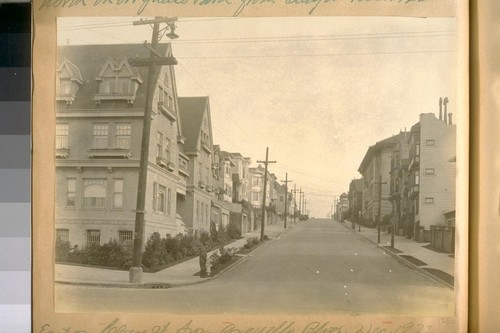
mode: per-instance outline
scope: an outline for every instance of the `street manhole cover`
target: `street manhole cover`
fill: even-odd
[[[150,289],[166,289],[171,287],[169,283],[146,283],[145,285],[144,283],[144,287]]]

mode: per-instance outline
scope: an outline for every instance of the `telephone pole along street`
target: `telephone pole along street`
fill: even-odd
[[[195,313],[214,314],[232,312],[251,314],[260,314],[275,311],[293,314],[314,314],[326,312],[352,315],[367,314],[386,314],[408,316],[452,316],[454,312],[454,294],[453,290],[401,264],[373,243],[358,235],[351,228],[339,223],[332,223],[330,219],[311,219],[283,232],[280,237],[256,249],[245,261],[211,281],[195,285],[165,289],[138,289],[81,287],[56,284],[56,297],[57,311],[68,312],[102,311],[135,312],[159,311],[186,314]]]
[[[270,148],[266,147],[266,157],[265,161],[257,161],[257,163],[262,163],[265,165],[263,190],[262,207],[261,228],[261,234],[260,241],[263,242],[264,240],[265,218],[265,214],[266,194],[267,180],[268,164],[275,163],[277,162],[275,161],[268,161],[268,155],[269,149]]]
[[[164,57],[155,50],[160,40],[160,23],[165,23],[168,25],[163,30],[170,29],[170,33],[166,35],[171,38],[176,38],[174,31],[176,18],[160,18],[158,17],[152,20],[142,20],[133,22],[134,25],[153,24],[153,30],[150,47],[145,44],[145,47],[150,50],[150,58],[140,59],[132,59],[128,62],[133,66],[148,66],[148,76],[146,90],[146,95],[145,110],[143,120],[142,139],[137,194],[136,215],[134,231],[132,264],[129,275],[130,282],[139,283],[142,281],[142,254],[144,238],[145,208],[148,167],[149,163],[149,153],[152,107],[151,103],[154,80],[154,73],[156,66],[163,65],[177,65],[177,60],[172,57]]]
[[[285,229],[287,228],[287,224],[288,206],[288,183],[292,181],[293,180],[288,180],[288,173],[286,173],[286,176],[284,181],[281,181],[285,183],[285,200],[284,219],[284,227]]]

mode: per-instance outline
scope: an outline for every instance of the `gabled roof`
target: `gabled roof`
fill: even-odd
[[[178,97],[179,110],[182,126],[182,133],[186,140],[184,147],[185,151],[197,151],[199,135],[200,135],[203,118],[205,111],[208,107],[209,103],[208,96],[201,97]]]
[[[362,172],[372,159],[384,148],[389,146],[393,146],[399,142],[400,141],[400,137],[402,136],[404,132],[401,132],[398,134],[390,137],[383,140],[379,141],[374,145],[370,146],[367,151],[358,169],[358,172],[362,173]]]
[[[126,69],[132,79],[134,79],[141,83],[143,82],[136,67],[131,66],[128,62],[128,59],[124,57],[120,59],[115,59],[109,56],[106,62],[102,65],[101,69],[97,75],[95,80],[101,81],[104,76],[108,67],[109,67],[114,71],[120,71],[124,68]]]
[[[81,84],[83,84],[81,73],[78,67],[74,64],[68,59],[64,57],[61,63],[58,67],[57,72],[60,73],[65,67],[69,75],[72,80],[75,80]]]
[[[58,47],[58,63],[63,64],[65,58],[79,69],[83,84],[79,89],[75,101],[72,103],[71,108],[78,109],[95,109],[97,106],[91,97],[98,92],[98,82],[96,79],[102,68],[110,58],[114,61],[123,61],[124,59],[139,58],[149,58],[150,52],[141,44],[115,44],[113,45],[82,45],[62,46]],[[146,84],[140,84],[132,107],[143,108],[145,101]],[[138,76],[147,82],[148,70],[148,66],[142,66],[138,67],[132,67]],[[109,101],[105,106],[110,108],[117,107],[123,107],[127,105],[126,101]],[[170,51],[170,44],[159,44],[156,49],[163,55]],[[156,81],[159,73],[160,67],[156,67],[153,81]],[[73,66],[72,71],[76,70]]]

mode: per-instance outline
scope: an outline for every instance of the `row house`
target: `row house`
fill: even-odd
[[[212,170],[213,170],[214,186],[214,197],[212,200],[212,220],[215,224],[217,228],[222,227],[227,227],[229,223],[230,212],[232,200],[233,181],[232,178],[232,167],[234,166],[230,154],[221,150],[219,145],[214,145],[214,155]]]
[[[179,97],[178,102],[182,127],[182,133],[185,138],[185,142],[183,145],[184,153],[189,159],[187,169],[190,176],[188,179],[186,189],[186,196],[181,200],[177,206],[179,214],[183,217],[184,222],[190,233],[194,233],[201,230],[209,231],[212,220],[212,201],[214,189],[214,178],[212,173],[213,161],[213,144],[211,119],[209,98],[206,96],[201,97]]]
[[[232,160],[234,164],[232,171],[233,188],[232,193],[232,198],[233,202],[238,203],[245,201],[250,202],[250,188],[251,180],[249,170],[251,163],[251,159],[247,157],[243,157],[240,153],[230,153]]]
[[[249,169],[252,162],[250,158],[244,156],[239,153],[229,153],[230,156],[233,163],[232,172],[232,185],[233,183],[232,198],[233,204],[231,210],[231,223],[234,223],[242,233],[250,232],[256,228],[254,212],[253,208],[250,202],[250,183],[251,181]]]
[[[409,133],[405,131],[399,133],[404,138],[396,144],[391,156],[390,179],[390,189],[389,200],[392,205],[392,219],[395,230],[395,234],[409,236],[411,239],[412,232],[407,228],[407,224],[405,222],[408,218],[407,213],[409,209],[408,204],[408,194],[406,190],[406,184],[408,184],[408,177],[409,149],[408,143]]]
[[[249,190],[250,203],[254,210],[254,214],[256,222],[253,228],[257,228],[260,224],[262,213],[265,168],[260,165],[257,167],[249,168],[250,192]],[[268,171],[267,173],[266,196],[265,200],[266,206],[264,219],[267,224],[276,223],[277,219],[275,215],[276,199],[275,189],[274,185],[277,179],[276,176]]]
[[[363,182],[361,214],[365,222],[368,226],[373,226],[377,224],[381,218],[392,213],[392,205],[388,199],[390,194],[389,183],[391,155],[397,143],[404,139],[404,135],[400,134],[393,136],[378,142],[374,145],[370,146],[361,163],[358,170],[362,176]]]
[[[92,244],[102,244],[113,238],[122,243],[130,243],[133,238],[143,123],[146,101],[152,107],[152,116],[146,190],[145,225],[144,240],[155,231],[163,235],[183,232],[182,223],[176,213],[178,193],[184,193],[189,174],[183,167],[182,129],[178,106],[175,77],[173,66],[158,66],[153,73],[153,86],[148,97],[146,90],[148,72],[146,67],[134,67],[128,62],[131,57],[149,57],[149,51],[140,45],[88,45],[58,47],[56,86],[56,135],[55,146],[56,168],[56,237],[82,247]],[[167,57],[172,57],[171,44],[160,44],[157,51]]]

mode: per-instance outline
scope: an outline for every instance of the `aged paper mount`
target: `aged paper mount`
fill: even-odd
[[[468,35],[468,15],[465,1],[369,1],[325,1],[311,2],[301,1],[194,2],[174,3],[146,1],[42,1],[34,1],[34,36],[33,157],[33,332],[168,332],[190,333],[219,332],[233,323],[234,333],[272,327],[287,328],[289,332],[444,332],[465,332],[467,323],[467,273],[468,159],[468,77],[467,73]],[[324,16],[342,15],[347,16],[371,16],[457,17],[457,54],[458,58],[456,94],[457,98],[457,116],[460,121],[457,131],[457,164],[462,167],[457,183],[457,222],[456,275],[455,288],[456,306],[455,317],[446,319],[434,317],[402,317],[397,314],[382,317],[374,315],[351,317],[336,314],[299,316],[278,312],[260,316],[239,315],[231,312],[209,315],[188,316],[157,312],[144,314],[130,313],[74,313],[68,314],[55,312],[54,295],[54,226],[55,168],[54,161],[55,111],[54,103],[55,85],[57,17],[64,16],[139,16],[163,15],[174,16],[299,16],[313,15]]]

